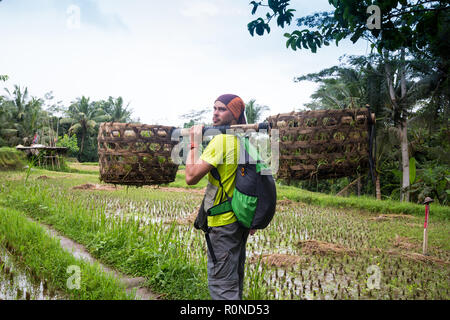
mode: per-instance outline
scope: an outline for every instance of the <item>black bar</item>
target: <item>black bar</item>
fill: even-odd
[[[225,134],[227,130],[231,129],[231,126],[214,126],[210,127],[204,127],[203,129],[203,133],[204,135],[205,131],[215,129],[215,130],[219,130],[221,133]],[[262,123],[259,123],[258,126],[258,131],[261,130],[267,130],[270,128],[270,124],[266,122]]]
[[[217,134],[219,132],[225,135],[227,130],[231,129],[231,126],[212,126],[208,127],[203,127],[202,135],[203,134],[204,136],[206,131],[208,137],[209,136]],[[181,130],[185,130],[181,128],[176,128],[171,132],[171,136],[176,140],[181,136]],[[261,130],[267,130],[270,128],[270,124],[267,122],[263,122],[265,123],[259,123],[258,126],[258,131]],[[215,134],[213,130],[217,130]]]

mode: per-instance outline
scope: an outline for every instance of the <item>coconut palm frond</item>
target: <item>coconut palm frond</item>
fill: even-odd
[[[75,124],[69,128],[69,132],[70,134],[77,133],[82,129],[82,125],[79,123],[77,123]]]

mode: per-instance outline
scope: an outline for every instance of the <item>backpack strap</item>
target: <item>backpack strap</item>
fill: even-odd
[[[231,201],[232,198],[229,197],[224,188],[222,183],[220,175],[217,169],[218,168],[214,168],[210,171],[214,179],[218,180],[220,186],[222,191],[221,196],[220,203],[222,203],[223,196],[224,192],[228,201]]]
[[[222,190],[221,195],[220,203],[217,205],[209,208],[207,212],[208,216],[214,216],[226,213],[227,212],[232,211],[231,199],[226,192],[223,186],[220,175],[216,167],[211,170],[212,177],[219,181],[219,184]],[[209,227],[208,230],[205,234],[206,241],[208,249],[210,253],[211,258],[214,264],[218,263],[214,252],[210,238],[209,233]],[[227,200],[222,203],[223,195],[225,193]]]
[[[232,211],[232,208],[231,201],[225,201],[213,207],[211,207],[208,211],[208,215],[210,216],[214,216],[226,213]]]
[[[214,252],[211,242],[209,234],[209,231],[205,233],[205,235],[207,246],[211,256],[213,263],[216,264],[217,260],[217,259]]]

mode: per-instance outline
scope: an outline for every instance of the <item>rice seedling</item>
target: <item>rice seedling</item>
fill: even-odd
[[[436,260],[424,261],[415,260],[413,255],[407,256],[406,245],[411,251],[420,239],[420,228],[411,228],[408,224],[421,220],[413,216],[412,220],[399,217],[386,220],[371,220],[373,215],[353,210],[311,205],[310,199],[307,204],[287,202],[280,205],[273,221],[267,229],[258,231],[248,241],[244,298],[252,299],[449,299],[449,265],[442,262],[449,261],[448,224],[447,220],[436,220],[430,238],[432,245],[429,250]],[[1,186],[0,204],[22,210],[31,216],[50,224],[71,238],[87,246],[94,256],[125,273],[146,278],[149,286],[169,298],[208,299],[206,276],[206,248],[202,233],[194,230],[188,218],[195,215],[202,196],[201,192],[173,192],[153,188],[121,189],[106,192],[98,191],[72,190],[75,185],[92,181],[90,176],[81,177],[75,176],[73,182],[58,178],[61,174],[54,173],[54,181],[37,180],[31,185],[25,186],[11,179],[3,181]],[[373,264],[380,269],[379,289],[368,287],[369,278],[375,276],[367,271]],[[274,265],[266,257],[275,255],[288,257],[293,263]],[[326,245],[314,251],[307,250],[297,244],[306,241]],[[396,236],[409,242],[398,242],[398,246],[394,247]]]

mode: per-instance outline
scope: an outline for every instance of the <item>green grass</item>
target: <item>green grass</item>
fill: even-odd
[[[419,216],[424,216],[425,206],[417,204],[402,202],[391,200],[377,200],[367,196],[355,197],[357,196],[345,197],[341,197],[303,190],[295,187],[283,186],[277,186],[278,199],[287,199],[304,203],[316,205],[323,207],[333,207],[343,209],[357,209],[373,213],[388,214],[409,214]],[[432,203],[430,206],[430,211],[433,217],[445,220],[450,220],[450,206],[443,206]]]
[[[4,147],[0,148],[0,171],[13,170],[21,170],[25,165],[25,156],[23,152],[19,151],[14,148],[13,148]]]
[[[35,223],[28,220],[22,212],[8,208],[0,207],[0,244],[12,252],[20,264],[26,266],[35,280],[44,280],[47,284],[49,290],[62,292],[68,299],[95,300],[126,299],[133,299],[131,295],[126,294],[125,289],[121,283],[111,275],[104,273],[97,264],[93,265],[77,259],[70,253],[61,248],[58,240],[49,236],[42,227]],[[67,272],[69,266],[78,266],[80,271],[80,288],[69,289],[67,285],[68,278],[74,273]]]
[[[365,211],[372,213],[387,214],[409,214],[419,216],[424,216],[425,206],[419,204],[402,202],[391,200],[377,200],[373,197],[365,196],[358,197],[354,196],[346,197],[341,197],[333,195],[329,195],[317,192],[313,192],[294,187],[277,185],[277,199],[281,200],[286,199],[293,201],[325,207],[332,207],[342,209],[355,209]],[[172,187],[191,188],[204,188],[207,184],[207,175],[195,186],[188,186],[185,181],[185,175],[182,173],[177,173],[176,180],[168,185]],[[435,218],[446,220],[450,220],[450,206],[444,206],[432,203],[430,206],[430,211]]]
[[[168,184],[167,186],[172,187],[177,187],[191,189],[202,189],[206,187],[208,182],[208,180],[207,175],[202,178],[196,185],[187,185],[185,179],[185,174],[183,173],[177,172],[175,181]]]
[[[401,255],[393,255],[390,251],[412,254],[420,253],[423,229],[423,213],[401,211],[411,215],[378,220],[373,220],[381,213],[388,213],[382,206],[367,210],[377,200],[360,198],[340,198],[288,187],[278,187],[278,199],[290,198],[300,202],[279,202],[274,219],[267,229],[258,231],[248,242],[244,299],[320,299],[325,297],[337,299],[449,299],[448,279],[450,270],[448,264],[416,261]],[[98,178],[92,175],[58,173],[38,170],[32,172],[28,183],[24,185],[22,175],[16,172],[2,173],[0,199],[0,204],[19,210],[50,225],[76,241],[85,245],[93,255],[103,262],[129,275],[145,277],[149,287],[171,299],[209,299],[206,272],[206,251],[203,234],[190,225],[174,224],[174,220],[187,217],[194,212],[200,203],[202,195],[194,192],[169,192],[155,188],[123,188],[112,191],[85,191],[71,190],[73,186],[88,183],[98,183]],[[448,239],[449,221],[437,217],[432,205],[429,232],[429,255],[435,259],[449,262],[450,246]],[[337,244],[356,251],[355,255],[312,254],[305,252],[297,243],[305,239]],[[293,267],[273,267],[258,259],[260,254],[284,254],[302,259]],[[367,267],[376,264],[382,271],[381,290],[367,291]],[[393,246],[397,236],[406,238],[411,248],[404,249]],[[184,175],[179,171],[178,183],[183,187]],[[37,180],[38,175],[49,175],[49,180]],[[317,287],[320,278],[322,289]],[[334,289],[339,282],[340,289]]]
[[[177,245],[186,242],[181,238],[185,235],[175,232],[175,225],[168,230],[162,223],[150,224],[141,229],[139,221],[129,220],[110,220],[105,213],[106,202],[101,204],[96,201],[98,197],[82,201],[72,192],[46,185],[36,180],[34,184],[26,186],[22,184],[7,184],[3,186],[4,192],[3,204],[24,211],[33,218],[51,225],[57,230],[74,240],[86,246],[92,255],[104,263],[113,267],[129,275],[146,277],[148,286],[172,299],[207,299],[209,295],[206,284],[206,260],[192,261],[189,253],[184,246]],[[120,190],[121,195],[126,196],[125,190]],[[55,201],[55,199],[65,199],[65,201]],[[168,199],[173,197],[168,192]]]
[[[283,186],[277,185],[277,200],[287,199],[293,201],[324,207],[332,207],[342,209],[356,209],[372,213],[387,214],[409,214],[419,216],[424,216],[425,206],[419,204],[402,202],[391,200],[377,200],[372,197],[366,196],[356,197],[358,196],[342,197],[317,192],[313,192],[290,186]],[[195,186],[186,185],[184,173],[177,173],[176,180],[168,185],[172,187],[191,188],[205,188],[207,184],[207,175]],[[433,203],[430,206],[430,211],[435,218],[445,220],[450,220],[450,206],[444,206]],[[184,170],[184,167],[179,168]]]

